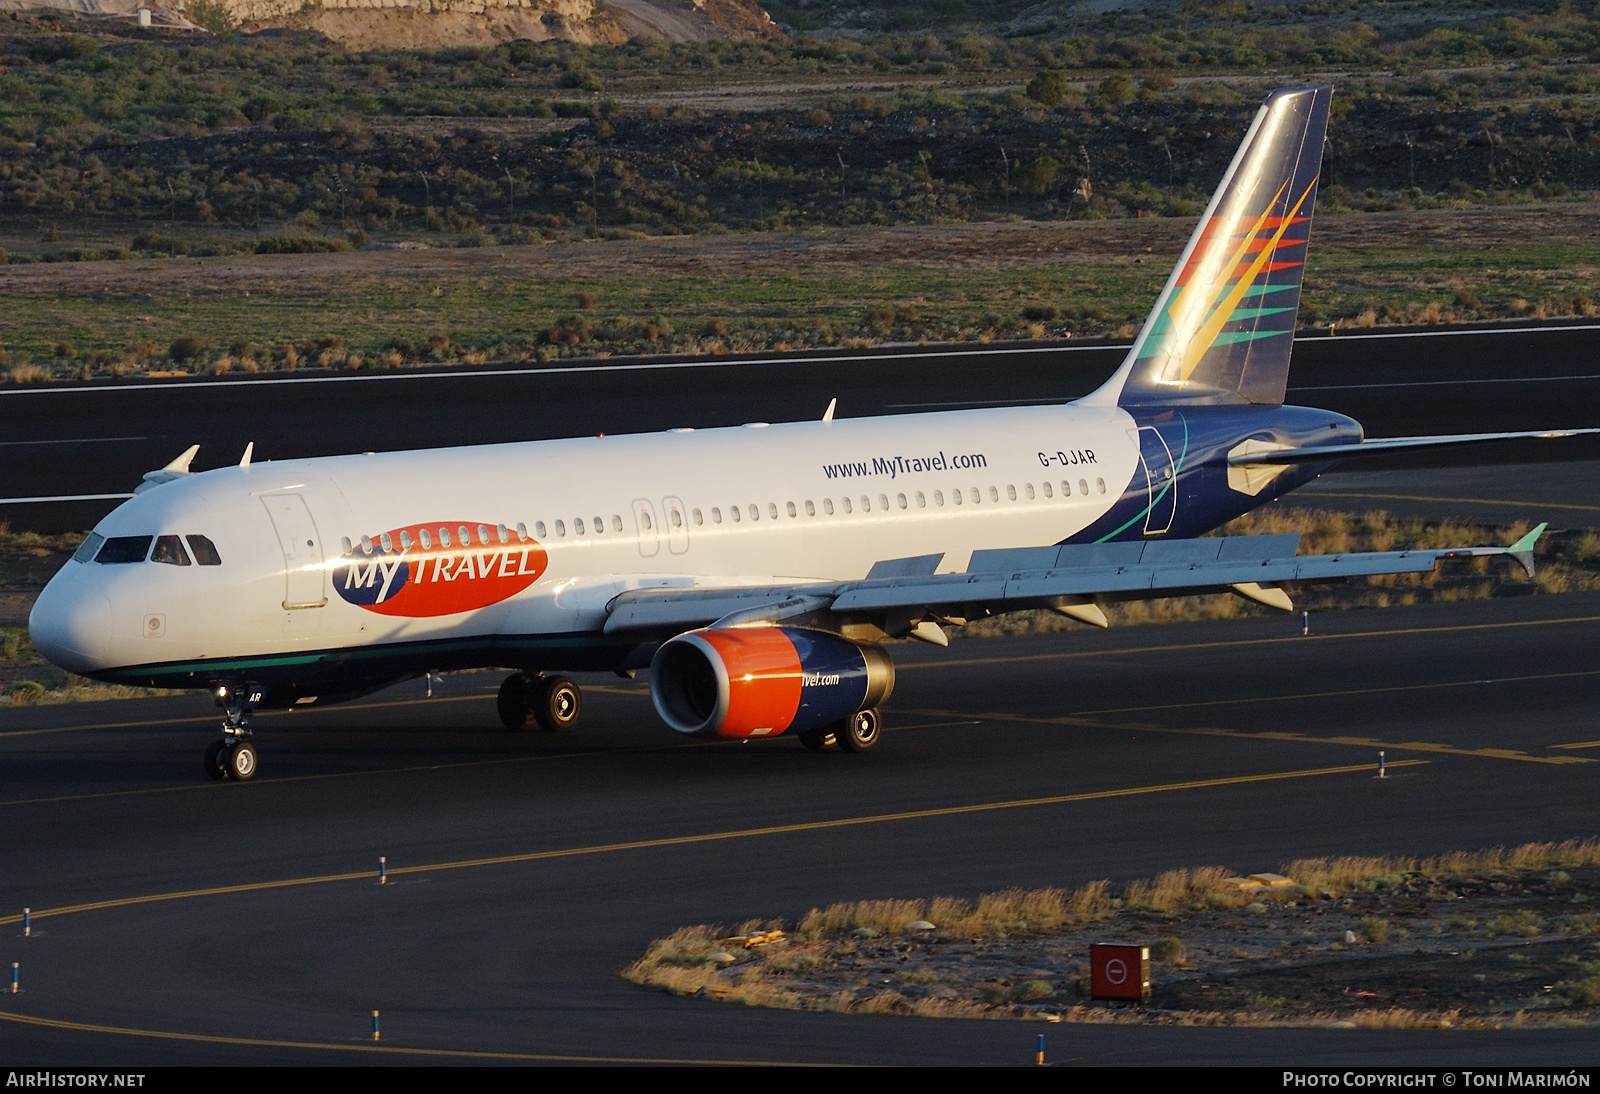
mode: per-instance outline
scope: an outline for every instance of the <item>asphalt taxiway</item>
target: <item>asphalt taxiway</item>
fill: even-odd
[[[0,516],[14,528],[72,532],[89,528],[133,489],[144,472],[161,467],[193,443],[201,445],[195,471],[236,462],[249,441],[258,460],[635,432],[817,418],[835,397],[841,417],[1067,401],[1092,391],[1118,366],[1127,347],[1091,341],[999,345],[894,346],[753,356],[562,361],[541,365],[265,374],[240,377],[130,378],[122,381],[0,386],[0,455],[8,469]],[[1351,415],[1374,437],[1595,426],[1600,403],[1600,324],[1552,323],[1532,327],[1370,331],[1297,340],[1287,400]],[[1354,471],[1511,462],[1600,460],[1600,436],[1551,442],[1513,442],[1477,448],[1363,459],[1344,466]]]
[[[497,726],[488,674],[449,677],[430,701],[417,681],[353,704],[259,719],[263,774],[249,784],[207,782],[199,758],[216,718],[203,698],[178,697],[0,711],[0,963],[20,962],[21,994],[0,996],[0,1061],[41,1064],[627,1061],[1030,1064],[1038,1032],[1057,1063],[1593,1064],[1593,1031],[1244,1030],[940,1020],[760,1010],[649,992],[617,975],[652,940],[684,924],[798,916],[829,901],[1077,884],[1208,863],[1257,872],[1302,856],[1427,853],[1596,835],[1600,744],[1600,594],[1569,594],[1314,615],[1309,637],[1287,616],[894,648],[901,671],[879,752],[811,754],[785,739],[745,745],[680,740],[656,721],[642,683],[590,677],[584,726],[573,735],[512,734]],[[372,1010],[381,1010],[383,1041],[371,1042]],[[22,907],[32,908],[32,938],[21,937]],[[1387,779],[1374,778],[1380,748],[1391,764]]]

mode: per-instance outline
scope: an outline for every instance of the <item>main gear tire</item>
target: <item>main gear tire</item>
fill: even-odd
[[[878,744],[882,730],[881,717],[876,707],[856,713],[845,720],[835,733],[836,740],[841,749],[853,753],[863,753],[871,750]]]
[[[575,728],[582,715],[582,695],[580,689],[570,677],[555,675],[541,678],[532,698],[531,707],[536,721],[547,732],[562,733],[569,732]]]
[[[531,681],[526,673],[518,673],[507,678],[500,687],[497,699],[497,711],[500,719],[507,729],[518,731],[525,729],[531,712],[530,703]]]

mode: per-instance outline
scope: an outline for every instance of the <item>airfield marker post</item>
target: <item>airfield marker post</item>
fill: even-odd
[[[1309,636],[1309,611],[1302,611],[1302,636]]]
[[[1379,754],[1378,775],[1379,778],[1386,778],[1385,756],[1385,752],[1381,749]]]
[[[14,995],[19,993],[20,989],[19,985],[20,977],[19,962],[13,962],[12,967],[12,978],[11,993]]]
[[[379,881],[380,885],[386,884],[386,856],[380,856],[379,865]]]
[[[23,937],[31,937],[31,910],[25,907],[23,915]]]
[[[379,1020],[380,1012],[377,1010],[372,1010],[372,1036],[374,1041],[380,1041],[380,1029]]]
[[[1043,1034],[1039,1034],[1037,1038],[1037,1066],[1043,1066],[1045,1062],[1045,1051],[1044,1046],[1045,1038]]]

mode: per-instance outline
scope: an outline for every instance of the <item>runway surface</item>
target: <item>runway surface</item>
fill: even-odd
[[[0,388],[0,453],[8,471],[0,515],[15,528],[59,531],[87,529],[152,471],[198,442],[197,471],[236,462],[249,441],[258,460],[722,425],[817,418],[836,396],[841,417],[1064,401],[1088,393],[1112,373],[1126,347],[1089,343],[1028,344],[1008,346],[882,347],[867,351],[800,352],[775,356],[566,362],[543,366],[339,373],[264,374],[256,377],[159,379]],[[1547,324],[1535,328],[1408,330],[1298,340],[1288,400],[1352,415],[1375,437],[1600,425],[1600,326]],[[1600,460],[1600,436],[1364,460],[1348,466],[1362,471],[1505,462]]]
[[[1596,835],[1600,748],[1600,595],[1578,593],[1314,616],[1310,638],[1287,616],[894,648],[902,671],[879,752],[809,754],[792,741],[716,745],[679,739],[656,721],[641,683],[591,677],[583,729],[569,737],[499,730],[488,675],[451,677],[431,701],[416,682],[348,706],[259,719],[264,773],[248,785],[205,781],[199,758],[216,718],[199,697],[0,711],[1,962],[20,961],[23,993],[0,1000],[0,1059],[31,1064],[471,1062],[514,1059],[1029,1064],[1038,1032],[1060,1063],[1592,1064],[1592,1030],[1449,1032],[1101,1027],[817,1014],[752,1009],[646,992],[617,975],[652,939],[684,924],[799,915],[831,900],[949,894],[1148,876],[1166,868],[1214,863],[1250,873],[1316,854],[1417,854]],[[1380,748],[1405,765],[1380,782],[1372,770]],[[34,936],[24,940],[15,913],[32,907]],[[382,1011],[384,1042],[370,1042],[371,1010]],[[378,856],[387,856],[390,883],[376,884]]]

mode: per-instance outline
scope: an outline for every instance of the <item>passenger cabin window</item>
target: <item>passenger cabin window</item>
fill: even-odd
[[[402,531],[400,534],[400,542],[402,551],[409,551],[412,545],[412,541],[408,532]]]
[[[769,516],[770,519],[775,520],[778,518],[778,510],[775,502],[769,502],[767,507]]]
[[[96,561],[103,564],[118,564],[143,562],[149,552],[153,540],[153,536],[129,536],[125,537],[112,537],[105,540],[104,544],[96,555]]]
[[[451,536],[448,528],[441,526],[438,530],[438,534],[440,546],[446,548],[451,547]]]
[[[711,511],[712,523],[714,524],[718,524],[722,523],[722,515],[719,507],[713,507]]]
[[[519,522],[516,529],[518,540],[522,542],[526,542],[528,538],[527,526],[523,523]]]
[[[918,508],[926,508],[926,498],[924,492],[918,490],[915,495]]]
[[[1097,478],[1096,480],[1098,492],[1102,494],[1106,493],[1106,486],[1103,478]]]
[[[188,535],[187,541],[197,563],[202,566],[217,566],[221,565],[220,555],[213,543],[209,538],[202,535]]]
[[[945,503],[944,494],[939,490],[935,490],[933,495],[935,504],[938,507],[943,507]]]
[[[843,497],[841,501],[844,513],[848,515],[852,513],[852,503],[848,497]]]
[[[998,502],[999,498],[998,489],[994,486],[990,486],[988,490],[989,496],[991,502]]]
[[[459,543],[463,547],[468,547],[471,543],[471,539],[469,529],[465,526],[459,526],[457,530]]]
[[[831,516],[835,513],[833,502],[831,498],[825,498],[823,501],[823,509],[825,514]]]
[[[897,504],[902,510],[908,508],[908,501],[907,496],[903,493],[899,493],[897,496]]]
[[[797,509],[794,502],[791,501],[786,503],[786,510],[789,517],[794,518],[797,516]]]
[[[976,487],[970,489],[970,499],[973,504],[979,504],[981,500],[980,490]]]
[[[187,567],[191,562],[183,547],[180,537],[176,535],[164,535],[156,538],[149,561]]]
[[[393,541],[388,533],[382,533],[380,538],[382,549],[385,553],[392,553],[393,549]]]
[[[555,529],[557,537],[564,537],[566,533],[564,522],[558,519],[555,523]]]
[[[424,528],[419,530],[419,541],[423,549],[430,549],[432,545],[432,539],[428,530]]]
[[[740,522],[742,518],[740,508],[736,505],[730,507],[730,515],[734,523]]]
[[[808,517],[814,517],[816,514],[816,509],[812,500],[808,499],[805,503],[805,510]]]
[[[1053,496],[1051,483],[1046,482],[1042,484],[1043,493],[1046,498],[1050,498]]]
[[[887,495],[881,493],[878,498],[878,505],[880,510],[887,511],[889,508],[889,501]]]
[[[487,546],[490,544],[490,535],[487,526],[483,525],[478,525],[478,535],[480,545]]]
[[[544,539],[548,537],[547,528],[543,521],[535,521],[535,533],[537,538]],[[444,536],[442,530],[442,545],[449,546],[448,536]]]
[[[1035,496],[1034,486],[1029,482],[1025,487],[1026,496],[1028,500],[1034,500]]]
[[[1063,497],[1070,497],[1072,492],[1070,482],[1067,480],[1063,480],[1061,484],[1061,492]]]
[[[603,534],[605,525],[603,517],[595,516],[592,523],[595,534]]]
[[[1080,479],[1079,484],[1079,492],[1087,496],[1089,492],[1087,481],[1086,479]]]
[[[871,510],[871,502],[869,496],[862,496],[860,499],[860,506],[863,513],[870,512]]]
[[[675,506],[669,510],[671,526],[674,528],[679,528],[683,527],[683,519],[679,510]]]
[[[580,536],[585,534],[585,526],[582,518],[575,518],[574,525],[575,534]]]
[[[1008,500],[1015,501],[1017,500],[1017,492],[1015,486],[1008,484],[1007,490]]]
[[[694,525],[698,527],[704,524],[702,512],[699,508],[694,508],[691,515]]]
[[[614,514],[612,519],[613,529],[616,532],[621,533],[624,528],[622,519],[620,515]]]
[[[93,560],[101,545],[105,542],[105,538],[96,533],[91,532],[71,557],[73,561],[87,563]]]
[[[962,491],[958,488],[952,492],[952,499],[955,505],[959,506],[964,503],[964,497]]]
[[[758,506],[753,503],[749,505],[749,514],[752,521],[758,521],[760,518],[760,512]]]

